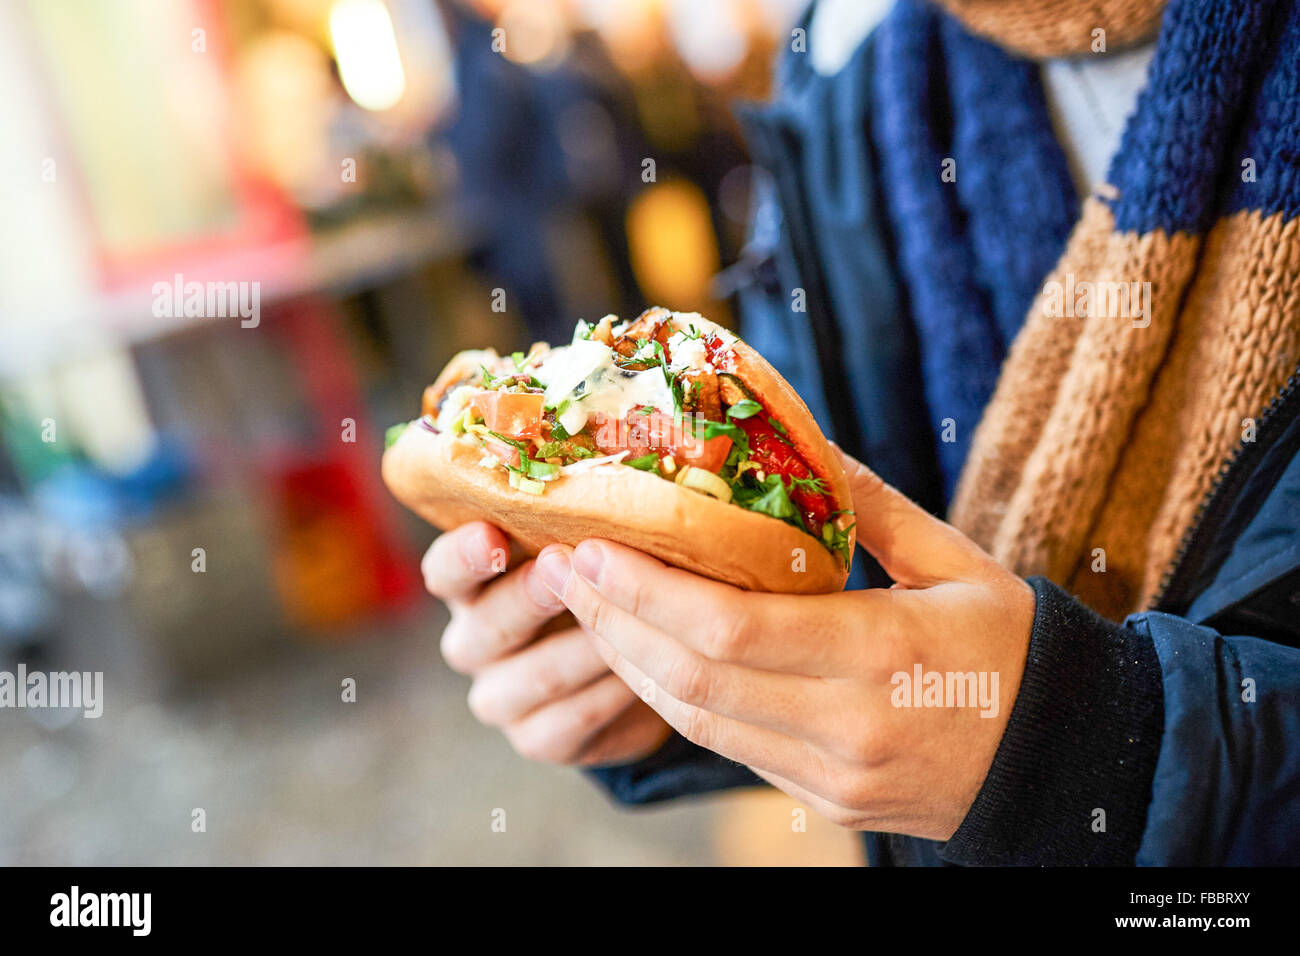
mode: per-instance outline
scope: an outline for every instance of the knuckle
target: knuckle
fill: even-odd
[[[538,699],[544,701],[550,701],[561,697],[567,689],[567,684],[562,674],[554,668],[548,667],[536,667],[531,676],[535,693]]]
[[[858,731],[849,741],[843,749],[846,757],[858,766],[875,767],[884,763],[891,757],[892,745],[887,735],[871,731]]]
[[[481,723],[487,726],[493,726],[497,722],[495,696],[489,684],[482,680],[478,680],[473,682],[467,695],[467,706],[473,716]]]
[[[671,696],[682,702],[703,706],[709,702],[714,684],[712,669],[701,659],[692,655],[683,654],[675,659],[666,675],[665,688]]]
[[[529,729],[508,732],[507,737],[513,748],[519,755],[533,762],[552,764],[565,764],[573,762],[576,757],[577,746],[566,736],[552,732]]]
[[[606,636],[610,634],[613,628],[616,617],[613,605],[601,599],[593,599],[587,605],[585,614],[579,617],[584,617],[590,628],[599,635]]]
[[[607,720],[605,710],[594,704],[588,703],[576,707],[571,717],[571,721],[575,736],[579,742],[589,739],[590,735],[603,727]]]
[[[680,721],[677,729],[682,736],[696,745],[709,750],[715,749],[711,724],[705,711],[694,708],[687,708]]]
[[[859,811],[871,806],[874,798],[874,789],[861,774],[853,772],[845,772],[837,775],[832,782],[829,795],[835,804],[846,810]]]
[[[453,671],[463,674],[469,673],[472,663],[466,638],[466,628],[462,617],[457,616],[453,618],[443,631],[440,641],[440,652],[444,660]]]
[[[728,607],[725,613],[716,614],[712,616],[704,644],[704,652],[710,658],[717,660],[735,660],[742,656],[750,634],[748,612],[740,607]]]

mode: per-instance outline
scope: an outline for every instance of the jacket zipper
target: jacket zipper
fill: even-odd
[[[1209,490],[1198,507],[1195,517],[1184,535],[1169,567],[1163,576],[1152,605],[1153,610],[1168,607],[1177,611],[1186,610],[1181,602],[1186,596],[1180,593],[1191,585],[1199,569],[1187,559],[1205,545],[1208,536],[1217,531],[1243,480],[1249,477],[1259,459],[1272,445],[1277,436],[1300,410],[1300,392],[1300,370],[1296,370],[1270,402],[1257,423],[1255,441],[1240,440],[1217,474]]]

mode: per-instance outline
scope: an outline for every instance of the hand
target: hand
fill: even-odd
[[[687,739],[744,764],[781,789],[841,825],[946,840],[960,825],[988,772],[1019,688],[1035,609],[1033,590],[954,528],[927,514],[855,460],[842,456],[853,490],[858,537],[896,582],[893,588],[800,597],[747,592],[665,565],[643,553],[606,541],[585,541],[574,550],[553,545],[538,556],[541,573],[578,620],[594,633],[598,651],[608,666]],[[952,706],[956,696],[928,698],[950,706],[901,706],[927,702],[908,686],[918,667],[923,672],[974,673],[987,693],[983,706]]]
[[[516,751],[531,759],[553,763],[592,765],[635,761],[657,749],[671,732],[664,722],[612,674],[594,649],[590,635],[578,627],[552,592],[538,579],[531,559],[509,570],[510,542],[500,530],[478,521],[439,536],[421,562],[428,591],[446,602],[453,615],[440,641],[443,657],[454,670],[473,677],[468,703],[474,716],[485,725],[500,728]]]

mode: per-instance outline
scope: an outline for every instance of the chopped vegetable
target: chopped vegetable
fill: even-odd
[[[491,391],[477,393],[472,400],[472,407],[481,415],[486,426],[492,431],[509,438],[522,439],[540,437],[543,406],[543,394],[539,392],[515,392]]]
[[[726,503],[731,502],[733,494],[732,488],[718,475],[704,469],[691,466],[685,466],[678,473],[675,479],[676,483],[697,492],[708,495]]]
[[[392,446],[411,423],[399,423],[389,427],[385,433],[385,448],[391,448]]]

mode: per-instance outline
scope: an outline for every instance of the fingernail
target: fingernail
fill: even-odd
[[[556,549],[544,553],[536,560],[536,572],[549,589],[558,596],[562,596],[570,573],[571,566],[569,556],[562,550]]]
[[[489,543],[485,529],[478,528],[460,540],[458,549],[462,558],[472,571],[479,573],[487,571],[490,565]]]
[[[600,571],[604,560],[603,550],[597,545],[584,544],[579,546],[575,551],[573,557],[573,567],[581,576],[594,585],[598,584]]]

